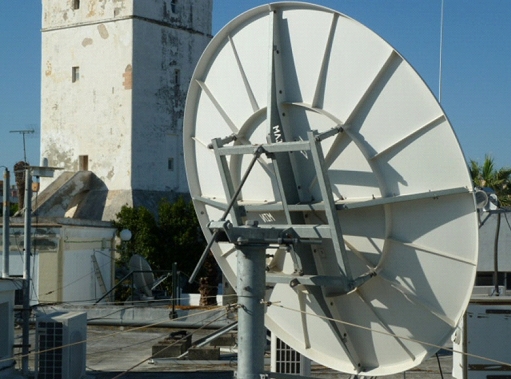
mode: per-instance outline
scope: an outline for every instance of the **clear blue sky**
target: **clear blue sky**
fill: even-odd
[[[444,0],[444,24],[442,105],[456,132],[467,159],[483,160],[486,154],[492,154],[498,166],[511,166],[511,0]],[[0,166],[7,166],[12,170],[13,164],[23,158],[23,140],[20,134],[9,132],[13,130],[36,129],[36,134],[27,136],[27,158],[31,164],[39,164],[40,86],[40,56],[41,0],[0,0]],[[377,33],[397,49],[415,68],[438,97],[439,89],[439,57],[441,0],[316,0],[318,4],[333,8],[359,21]],[[225,23],[244,11],[267,2],[259,0],[214,0],[213,33],[217,32]]]

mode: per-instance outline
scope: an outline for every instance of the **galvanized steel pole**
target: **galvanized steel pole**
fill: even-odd
[[[173,319],[177,318],[177,314],[176,313],[175,308],[177,301],[178,295],[177,286],[178,288],[177,267],[177,262],[173,262],[172,269],[172,308],[171,319]]]
[[[32,172],[30,168],[25,169],[25,197],[24,232],[24,254],[23,291],[22,332],[22,372],[24,376],[27,376],[29,372],[28,362],[29,348],[29,334],[30,304],[30,288],[31,248],[31,214],[32,180]]]
[[[244,245],[237,253],[237,290],[239,307],[238,312],[238,356],[237,379],[260,379],[264,372],[264,358],[266,338],[266,330],[264,324],[264,320],[265,306],[263,302],[265,294],[265,245]]]
[[[9,249],[10,251],[9,242],[9,236],[10,206],[10,196],[9,192],[10,186],[10,172],[6,167],[3,176],[4,179],[3,184],[3,224],[2,228],[3,232],[2,244],[3,248],[3,257],[2,278],[9,278]]]

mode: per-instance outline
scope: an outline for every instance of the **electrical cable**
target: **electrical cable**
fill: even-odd
[[[120,349],[131,347],[156,339],[163,337],[161,336],[157,336],[159,337],[155,337],[148,339],[144,340],[144,341],[122,347]],[[117,350],[119,349],[119,347],[115,347],[117,348],[91,353],[86,354],[89,355],[93,355],[101,353],[104,353]],[[223,317],[227,317],[225,315],[221,315],[221,317],[217,317],[213,322],[218,321]],[[190,327],[186,329],[193,329],[193,326]],[[206,326],[207,326],[211,325],[210,324],[209,322]],[[202,327],[197,328],[201,330]],[[199,321],[195,324],[198,325]],[[194,332],[193,332],[189,334],[194,334]],[[200,321],[200,322],[204,322],[205,321]]]
[[[438,352],[435,353],[435,354],[437,361],[439,369],[440,374],[442,379],[444,379],[443,373]]]
[[[19,234],[13,233],[15,234],[13,234],[15,238],[15,242],[17,249],[18,253],[19,253],[22,265],[24,265],[24,258],[21,247],[21,242],[19,240]]]
[[[137,304],[147,304],[147,301],[142,300],[138,301],[133,301],[128,305],[121,307],[110,313],[99,317],[90,318],[86,321],[92,321],[99,320],[108,319],[108,316],[124,311],[128,309],[137,308]],[[187,298],[178,298],[174,299],[161,299],[151,300],[151,307],[156,308],[169,308],[170,304],[168,303],[174,300],[178,301],[183,300],[190,300]],[[73,305],[73,302],[56,302],[49,304],[42,303],[32,306],[33,307],[44,306]],[[89,299],[90,303],[80,301],[74,302],[79,305],[84,306],[91,306],[98,305],[94,303],[94,299]],[[231,297],[233,298],[237,296],[235,293],[231,295],[223,295],[225,299]],[[114,301],[113,303],[104,303],[100,305],[116,305]],[[210,296],[204,298],[214,298],[217,296]],[[213,305],[209,307],[216,307]],[[197,305],[192,307],[198,307]]]
[[[276,306],[287,310],[322,319],[328,321],[345,325],[379,334],[389,336],[401,340],[412,342],[423,345],[433,347],[437,349],[443,349],[453,353],[458,353],[468,357],[476,358],[500,365],[511,366],[511,362],[505,362],[482,356],[476,354],[468,353],[450,348],[408,337],[397,335],[397,334],[381,330],[378,330],[346,321],[336,319],[329,317],[303,311],[284,306],[276,302],[270,302],[266,305]]]
[[[131,348],[157,339],[163,338],[167,333],[161,333],[158,336],[147,339],[145,339],[136,343],[123,346],[118,346],[114,348],[106,350],[96,351],[92,353],[87,353],[87,356],[97,355],[98,354],[102,354],[118,350],[122,350],[127,348]]]
[[[85,340],[72,343],[39,351],[30,352],[26,355],[20,354],[15,354],[15,356],[21,358],[39,355],[40,354],[49,352],[89,342],[103,339],[115,336],[123,333],[136,331],[157,326],[163,323],[167,322],[168,318],[165,318],[164,320],[145,325],[139,327],[135,327],[112,333]],[[228,309],[228,306],[221,306],[214,309],[210,309],[206,311],[202,312],[195,313],[194,315],[200,315],[219,310],[223,308]],[[0,359],[0,363],[9,361],[13,358]],[[174,319],[176,320],[183,319],[189,316],[185,314],[185,316]],[[216,319],[211,322],[205,325],[208,326],[213,322],[217,320]],[[224,315],[220,315],[217,319],[224,317]]]
[[[511,230],[511,225],[508,218],[507,217],[507,212],[504,212],[503,214],[506,221],[506,223],[509,229]]]
[[[91,273],[89,271],[88,273],[80,277],[79,277],[73,281],[70,282],[48,292],[43,294],[42,296],[46,296],[51,294],[55,292],[63,289],[73,284],[90,276]],[[108,265],[111,265],[111,262],[107,262],[102,265],[98,267],[102,268]]]
[[[133,370],[137,367],[150,360],[154,358],[154,355],[149,356],[151,357],[146,358],[128,369],[111,379],[116,379],[120,378]],[[203,329],[207,326],[211,324],[221,318],[223,315],[211,321],[210,322],[210,323],[205,325],[200,328],[197,329],[193,332],[189,334],[193,334],[198,332],[198,331]],[[174,343],[167,346],[163,349],[160,352],[165,350],[178,343],[186,338],[187,338],[187,334],[180,339],[176,340]]]
[[[44,306],[66,304],[72,305],[77,304],[85,306],[90,305],[99,305],[95,303],[96,298],[92,298],[88,299],[73,301],[67,301],[40,303],[33,305],[32,307]],[[178,298],[155,299],[151,300],[151,304],[158,303],[165,303],[160,306],[166,306],[168,302],[173,300],[178,301],[186,301],[191,300],[187,297],[180,297]],[[64,288],[81,280],[88,276],[87,274],[63,286],[43,294],[45,296],[59,290]],[[146,304],[148,300],[134,300],[129,302],[132,304]],[[108,302],[104,301],[100,305],[119,305],[119,301],[114,301]],[[236,294],[232,294],[230,295],[222,295],[225,297],[236,297]],[[108,265],[109,263],[104,264],[106,265],[99,266],[102,267]],[[216,297],[216,295],[211,296],[206,298]]]
[[[507,366],[511,366],[511,362],[506,362],[475,354],[465,352],[423,341],[409,337],[402,336],[385,331],[372,329],[372,328],[345,321],[300,310],[284,306],[276,302],[269,302],[267,306],[274,306],[294,312],[301,313],[309,316],[316,317],[332,322],[338,323],[360,329],[365,330],[403,340],[412,342],[448,351],[452,353],[458,353],[466,356],[483,360],[496,364]],[[29,353],[28,355],[32,355],[39,354],[78,344],[112,337],[119,334],[151,328],[167,321],[167,320],[156,322],[146,325],[104,335],[70,344],[65,345],[58,347],[41,351]],[[152,358],[152,356],[138,363],[114,378],[119,378],[123,376],[134,369]],[[206,314],[221,309],[228,310],[233,305],[217,307],[203,312],[199,312],[194,315]],[[197,329],[198,330],[203,329],[226,315],[220,315],[208,323]],[[0,363],[10,360],[11,358],[0,360]],[[179,320],[179,317],[174,320]]]

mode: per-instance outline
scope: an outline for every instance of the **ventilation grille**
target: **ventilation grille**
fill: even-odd
[[[272,333],[271,340],[271,372],[289,374],[306,375],[304,376],[310,375],[311,361],[292,348],[274,335]]]
[[[282,341],[279,339],[277,339],[276,354],[276,372],[280,373],[297,374],[301,374],[301,355]]]
[[[38,342],[39,357],[38,378],[44,379],[48,378],[63,379],[62,375],[63,361],[62,363],[63,351],[62,346],[64,345],[63,340],[63,327],[62,323],[56,322],[40,322],[38,326],[39,337]]]
[[[86,313],[72,312],[68,313],[57,313],[50,315],[46,315],[38,318],[37,322],[36,345],[38,352],[36,356],[36,379],[79,379],[85,375],[86,335],[87,322]]]

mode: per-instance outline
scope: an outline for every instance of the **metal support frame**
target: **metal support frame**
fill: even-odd
[[[266,285],[265,273],[266,269],[266,250],[270,244],[276,244],[296,242],[296,239],[289,237],[289,229],[271,229],[259,228],[257,223],[251,223],[247,226],[235,227],[229,222],[212,222],[209,227],[214,232],[223,232],[229,241],[237,246],[237,276],[238,312],[238,360],[237,379],[260,379],[267,376],[264,370],[264,356],[266,341],[266,335],[264,323],[265,306],[264,301]]]
[[[360,286],[377,274],[373,270],[354,278],[352,275],[338,214],[338,208],[333,198],[326,164],[321,146],[321,141],[342,132],[342,126],[326,132],[309,131],[307,141],[287,142],[284,138],[276,143],[275,138],[270,136],[270,143],[255,147],[242,145],[224,146],[224,141],[233,139],[214,139],[210,145],[214,152],[224,188],[229,204],[224,208],[222,217],[217,221],[211,221],[208,227],[212,233],[212,237],[204,253],[203,258],[215,242],[229,241],[238,248],[238,265],[239,327],[238,379],[258,379],[265,375],[262,370],[262,360],[264,356],[264,307],[261,302],[264,301],[264,287],[266,279],[269,283],[286,283],[292,287],[305,286],[318,298],[346,294]],[[261,154],[265,154],[272,160],[281,198],[280,208],[285,212],[287,225],[268,224],[257,227],[257,222],[251,221],[251,227],[241,226],[245,209],[237,204],[239,194],[252,168]],[[307,224],[302,213],[307,209],[292,211],[290,210],[302,201],[302,195],[298,190],[294,167],[296,163],[290,158],[290,153],[296,151],[308,151],[312,160],[323,201],[321,206],[329,223],[321,226]],[[270,244],[285,246],[293,261],[295,269],[292,275],[265,273],[265,253]],[[236,190],[232,176],[226,155],[254,155]],[[336,255],[326,259],[317,254],[313,254],[311,246],[323,244],[326,240],[333,248]],[[359,360],[350,342],[346,340],[343,347],[355,366]],[[340,339],[346,332],[342,325],[332,325]],[[325,302],[321,304],[325,313],[333,316],[331,306]],[[233,219],[232,223],[225,218],[230,214]],[[201,260],[195,271],[202,265]]]
[[[131,271],[127,274],[117,282],[114,286],[98,299],[95,301],[93,305],[95,305],[102,301],[105,298],[112,293],[120,286],[129,278],[133,275],[133,271]]]
[[[24,218],[24,251],[23,292],[22,328],[22,375],[27,376],[29,372],[29,352],[30,348],[29,339],[29,334],[30,328],[29,321],[31,312],[30,301],[30,297],[31,277],[30,273],[31,267],[31,231],[32,225],[31,221],[32,215],[32,176],[41,177],[53,177],[54,171],[61,168],[42,166],[30,166],[25,169],[25,195]]]
[[[320,142],[321,140],[317,132],[309,131],[308,134],[311,153],[316,171],[317,181],[320,188],[325,208],[325,212],[328,222],[332,229],[333,236],[332,241],[336,255],[338,264],[342,274],[350,284],[353,279],[349,264],[343,236],[332,193],[331,186]]]
[[[175,310],[176,304],[177,304],[178,292],[177,288],[178,286],[178,277],[177,262],[173,262],[172,267],[172,308],[170,316],[171,320],[177,318],[177,314]]]
[[[238,215],[236,202],[243,186],[245,183],[258,158],[263,151],[260,147],[257,147],[255,151],[252,151],[253,157],[238,187],[234,193],[231,193],[232,187],[232,181],[229,179],[227,160],[218,158],[221,156],[217,153],[218,147],[217,142],[222,140],[213,140],[212,145],[215,149],[215,155],[217,156],[217,160],[223,180],[224,188],[226,190],[227,198],[231,200],[219,221],[224,221],[231,210],[233,209],[236,222],[238,223]],[[189,283],[193,283],[200,270],[204,264],[211,248],[217,237],[217,231],[214,232],[201,256],[197,265],[189,278]]]
[[[31,169],[27,168],[25,171],[25,203],[24,226],[24,251],[23,292],[22,328],[22,371],[23,375],[27,376],[29,371],[28,361],[29,349],[30,345],[29,344],[29,320],[31,311],[30,304],[30,283],[31,279],[30,275],[31,261],[31,220],[32,174]]]
[[[265,285],[265,245],[256,245],[249,244],[244,246],[237,251],[237,288],[239,309],[238,310],[238,356],[237,379],[260,379],[262,374],[264,374],[264,356],[266,340],[266,335],[264,323],[264,317],[265,307],[264,303]]]
[[[308,286],[313,296],[320,298],[347,293],[374,276],[373,272],[353,279],[328,175],[328,170],[321,147],[321,141],[344,131],[341,125],[326,132],[309,131],[307,141],[295,141],[291,131],[290,118],[286,116],[286,99],[279,25],[280,13],[272,10],[269,35],[270,58],[268,62],[268,92],[266,116],[267,122],[267,143],[256,147],[247,145],[224,146],[238,138],[234,135],[213,139],[209,147],[213,149],[226,197],[230,201],[219,220],[210,222],[208,227],[213,234],[191,279],[202,265],[209,250],[215,242],[228,241],[237,247],[237,287],[239,310],[238,345],[239,349],[237,379],[260,379],[268,376],[264,371],[264,302],[266,275],[266,250],[270,244],[289,246],[287,250],[293,260],[295,272],[290,275],[268,273],[268,278],[275,283],[287,283],[292,287],[300,285]],[[238,195],[259,155],[264,153],[271,160],[281,201],[279,205],[285,216],[287,224],[282,229],[273,224],[260,227],[253,220],[249,226],[240,226],[243,220],[244,210],[237,203]],[[310,152],[323,200],[323,207],[328,220],[322,235],[317,225],[308,225],[302,212],[294,212],[290,209],[298,204],[310,202],[310,197],[301,186],[297,168],[299,164],[293,154],[295,152]],[[234,183],[226,155],[250,154],[255,155],[235,192]],[[321,260],[313,252],[310,245],[323,243],[328,238],[335,251],[335,257]],[[332,326],[341,340],[346,333],[339,325]],[[359,361],[356,355],[350,353],[351,348],[346,344],[345,349],[354,363]],[[331,314],[331,307],[324,300],[320,305],[327,314]],[[229,212],[233,218],[232,223],[225,220]]]
[[[270,376],[276,378],[293,377],[264,372],[264,356],[266,337],[264,322],[266,282],[275,283],[287,283],[291,286],[304,285],[314,287],[338,286],[346,292],[351,288],[344,277],[331,277],[323,275],[305,275],[297,276],[266,274],[266,249],[272,245],[281,245],[293,246],[307,241],[302,241],[292,228],[259,227],[256,221],[240,227],[234,226],[228,221],[219,221],[209,223],[209,229],[225,241],[229,241],[237,247],[237,272],[238,314],[238,364],[237,379],[259,379]]]
[[[3,223],[2,227],[3,231],[2,241],[3,249],[3,259],[2,278],[9,278],[9,252],[10,248],[9,233],[10,211],[10,172],[6,167],[3,176],[4,179],[3,184]]]
[[[204,253],[203,259],[215,242],[228,241],[237,247],[237,291],[239,300],[238,367],[237,379],[259,379],[264,376],[264,348],[265,344],[264,319],[264,300],[266,279],[272,283],[287,283],[292,287],[303,285],[328,293],[345,294],[367,281],[376,274],[371,272],[354,279],[352,276],[336,207],[331,191],[327,169],[321,147],[321,141],[342,132],[342,128],[335,128],[330,131],[321,134],[315,131],[308,132],[308,141],[292,142],[280,141],[258,146],[254,152],[254,146],[223,146],[225,139],[213,139],[210,147],[214,150],[226,197],[230,201],[219,221],[211,221],[208,227],[212,233],[212,237]],[[282,205],[288,224],[279,226],[273,224],[259,227],[253,220],[249,226],[241,226],[243,210],[236,204],[243,185],[258,158],[263,153],[272,159],[282,200]],[[289,155],[293,151],[309,151],[317,174],[318,183],[323,197],[323,207],[329,223],[323,228],[314,225],[307,225],[302,214],[290,211],[290,206],[300,202],[301,195],[297,190],[294,165]],[[287,245],[295,266],[295,271],[292,275],[265,273],[266,250],[270,244]],[[311,252],[310,245],[323,243],[324,239],[330,240],[335,251],[335,258],[329,263],[328,274],[317,275],[317,263]],[[252,153],[254,156],[237,189],[234,191],[234,184],[226,156]],[[224,219],[229,213],[233,218],[233,223]],[[198,271],[202,263],[201,259],[194,273]],[[337,263],[337,268],[332,267],[333,262]],[[347,351],[352,350],[346,345]]]

